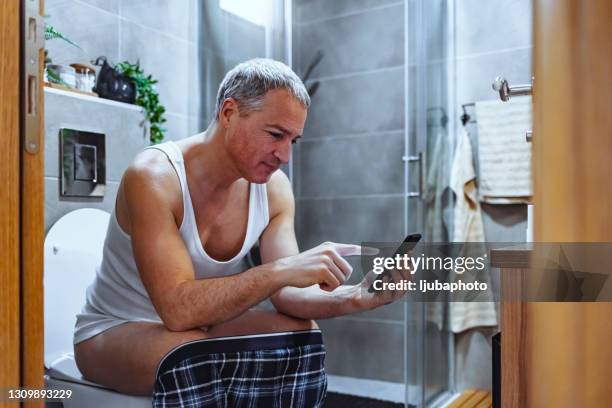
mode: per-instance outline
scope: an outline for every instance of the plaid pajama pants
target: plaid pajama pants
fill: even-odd
[[[327,380],[324,368],[325,351],[320,330],[199,340],[184,344],[169,352],[162,360],[158,368],[153,397],[153,407],[199,407],[232,408],[236,407],[263,408],[283,408],[322,407],[327,387]]]

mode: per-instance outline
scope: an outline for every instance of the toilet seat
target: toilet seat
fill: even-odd
[[[84,379],[77,367],[73,354],[66,354],[57,359],[46,371],[45,382],[48,389],[57,389],[73,391],[71,398],[62,401],[65,408],[80,407],[88,407],[95,408],[121,406],[119,407],[138,408],[151,407],[151,397],[130,396],[116,392],[100,385]]]
[[[58,380],[72,382],[103,389],[107,389],[107,388],[85,379],[78,369],[73,354],[66,354],[59,358],[48,367],[47,374],[51,377]]]
[[[152,397],[144,397],[121,394],[107,389],[91,386],[80,383],[75,383],[66,381],[58,380],[47,374],[45,376],[45,383],[46,389],[71,390],[72,394],[70,398],[61,399],[64,408],[107,408],[111,407],[134,408],[150,408],[152,405]]]
[[[73,390],[71,398],[62,400],[64,408],[89,407],[93,408],[114,406],[132,408],[151,407],[152,402],[151,397],[130,396],[113,391],[100,385],[84,379],[77,367],[73,352],[73,335],[76,318],[85,302],[86,289],[95,277],[95,270],[102,258],[103,245],[110,216],[107,212],[98,209],[84,208],[70,212],[58,220],[50,229],[45,239],[44,250],[44,298],[45,315],[44,340],[45,384],[48,389]]]

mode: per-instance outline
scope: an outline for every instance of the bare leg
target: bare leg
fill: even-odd
[[[293,318],[277,312],[251,309],[235,319],[211,328],[208,332],[198,329],[181,332],[170,331],[161,324],[138,322],[122,324],[80,343],[75,346],[75,356],[78,367],[85,378],[123,393],[143,395],[151,395],[158,363],[164,355],[176,346],[190,341],[216,337],[314,329],[318,327],[315,322]]]

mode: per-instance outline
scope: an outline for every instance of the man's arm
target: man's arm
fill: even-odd
[[[296,317],[306,319],[315,319],[326,318],[353,313],[369,308],[361,300],[361,290],[359,285],[347,285],[338,287],[332,292],[324,291],[317,284],[306,288],[301,288],[286,286],[279,290],[271,296],[272,303],[279,312]],[[294,255],[299,253],[294,228],[294,218],[295,210],[294,199],[290,183],[285,174],[277,170],[268,185],[268,193],[271,218],[269,223],[260,240],[260,251],[263,264]],[[329,243],[330,248],[337,247],[342,249],[342,245]],[[345,267],[351,268],[347,262]],[[291,271],[296,274],[300,271]]]
[[[218,324],[233,319],[285,286],[307,287],[317,283],[333,291],[342,281],[340,272],[328,258],[323,249],[291,257],[291,262],[281,260],[265,264],[233,276],[207,279],[195,279],[192,262],[179,232],[173,210],[178,204],[171,197],[180,197],[180,186],[173,169],[163,168],[170,165],[165,158],[156,162],[149,151],[128,169],[123,178],[118,198],[124,203],[128,214],[128,232],[131,238],[134,255],[140,276],[155,308],[164,323],[170,330],[179,331]],[[296,268],[300,273],[293,273]]]
[[[129,227],[135,260],[142,280],[156,310],[164,323],[170,330],[181,331],[197,327],[213,325],[232,319],[269,296],[285,284],[281,273],[276,273],[270,265],[257,267],[238,275],[228,277],[196,280],[191,260],[178,229],[169,198],[168,191],[177,187],[178,181],[172,173],[152,174],[151,166],[148,162],[146,167],[135,165],[128,169],[123,179],[123,188],[125,201],[129,216]]]

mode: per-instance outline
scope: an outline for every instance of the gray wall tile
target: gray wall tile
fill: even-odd
[[[383,71],[321,81],[319,89],[313,98],[305,128],[305,135],[313,137],[364,132],[373,132],[404,129],[404,90],[403,85],[404,69],[400,67]]]
[[[401,0],[322,0],[298,0],[294,2],[294,11],[297,22],[307,22],[313,20],[319,19],[323,17],[330,18],[348,13],[362,12],[370,9],[392,4],[400,4]]]
[[[144,114],[139,112],[129,111],[124,111],[121,115],[121,124],[118,132],[114,134],[109,134],[107,138],[107,170],[108,178],[113,181],[120,181],[126,169],[132,162],[134,158],[141,150],[150,145],[150,137],[147,129],[140,125],[143,120]]]
[[[140,124],[143,118],[143,113],[130,107],[124,108],[64,95],[47,93],[45,95],[45,174],[49,177],[59,177],[59,128],[67,128],[102,133],[106,134],[106,173],[107,181],[119,181],[124,171],[132,160],[136,153],[149,144],[148,137]]]
[[[171,114],[165,114],[167,121],[164,126],[167,130],[165,134],[164,141],[172,140],[176,141],[184,138],[190,136],[189,131],[189,118],[184,116],[177,115]]]
[[[402,323],[404,322],[404,300],[402,299],[388,305],[383,306],[367,311],[351,315],[351,319],[362,319],[365,321],[373,319],[380,319]]]
[[[317,139],[301,144],[301,166],[298,172],[300,179],[302,196],[311,197],[326,197],[344,195],[388,193],[403,193],[403,163],[402,158],[404,147],[404,136],[403,131],[389,133],[338,139],[331,138]]]
[[[397,323],[386,323],[335,318],[327,320],[317,321],[322,331],[327,352],[325,365],[327,373],[331,374],[396,382],[404,382],[404,325]]]
[[[52,225],[64,215],[69,212],[81,208],[96,208],[104,210],[111,213],[113,209],[119,184],[115,182],[107,182],[105,194],[103,198],[59,197],[60,184],[59,179],[55,178],[45,177],[45,232],[47,232]]]
[[[401,65],[404,63],[404,44],[403,5],[396,6],[383,8],[336,19],[323,21],[298,27],[301,32],[301,40],[300,45],[296,50],[300,55],[300,71],[303,72],[318,50],[324,52],[324,57],[311,74],[311,78],[334,75]],[[384,39],[385,46],[381,46],[381,39]],[[375,31],[376,35],[371,34]]]
[[[228,60],[236,60],[240,62],[253,58],[261,57],[265,57],[266,48],[265,45],[265,31],[263,27],[252,23],[234,15],[227,14],[228,26],[228,46],[226,56]]]
[[[227,13],[220,9],[218,1],[205,1],[199,3],[198,14],[199,21],[198,25],[197,40],[199,48],[209,50],[219,55],[225,55],[228,50],[228,24]]]
[[[426,399],[430,399],[436,394],[447,390],[450,367],[449,352],[449,341],[453,340],[452,334],[446,331],[439,329],[437,325],[430,322],[426,322],[425,327],[424,357],[425,363],[423,369],[425,387]],[[490,371],[484,375],[490,375]],[[406,330],[409,336],[410,331]],[[481,358],[486,361],[486,357]]]
[[[301,197],[301,189],[300,176],[301,158],[302,142],[299,142],[293,145],[290,165],[292,166],[293,176],[291,180],[293,189],[294,197]]]
[[[202,121],[203,126],[207,126],[213,116],[216,104],[216,96],[218,88],[222,81],[226,72],[226,65],[223,56],[217,54],[209,50],[200,50],[199,61],[200,70],[199,74],[200,78],[199,97],[199,101],[201,108],[200,114],[204,117]]]
[[[190,8],[189,1],[183,0],[178,1],[158,0],[121,0],[120,5],[120,13],[121,17],[144,26],[155,29],[174,36],[187,40],[189,33],[189,14]]]
[[[428,61],[450,57],[447,54],[447,40],[448,32],[447,28],[448,12],[448,0],[430,0],[423,2],[423,15],[425,27],[424,35],[426,36],[425,49]],[[416,62],[413,54],[411,54],[410,63]],[[415,1],[409,1],[410,5],[415,8]],[[412,30],[411,32],[413,37],[417,37]]]
[[[120,54],[122,59],[132,62],[140,61],[140,65],[146,73],[150,74],[159,81],[157,87],[161,102],[169,112],[187,115],[189,102],[188,97],[188,64],[189,44],[185,41],[178,40],[153,30],[147,29],[128,21],[121,21],[121,47]]]
[[[112,13],[117,14],[119,10],[119,1],[121,0],[80,0],[83,2],[99,8],[103,9]]]
[[[118,16],[97,8],[74,1],[52,4],[46,7],[45,13],[50,16],[45,20],[60,32],[79,45],[80,49],[73,46],[60,39],[51,40],[46,42],[46,47],[54,64],[65,64],[80,63],[91,64],[91,60],[101,55],[106,55],[110,61],[118,61],[118,29],[119,21]]]
[[[457,72],[457,96],[458,106],[463,103],[485,100],[498,99],[499,95],[492,89],[491,85],[496,76],[501,75],[505,77],[511,85],[530,83],[532,74],[531,61],[532,48],[528,48],[512,51],[458,59],[456,68]]]
[[[486,240],[490,242],[523,242],[526,240],[527,218],[527,206],[523,204],[503,205],[494,205],[481,203]]]
[[[462,56],[477,53],[487,52],[516,47],[524,47],[532,44],[532,0],[500,0],[496,1],[465,0],[456,2],[456,52],[458,56]]]
[[[205,131],[207,127],[207,124],[204,124],[200,117],[190,117],[188,120],[188,135],[191,136]]]
[[[188,28],[188,33],[187,37],[188,41],[193,42],[194,44],[198,42],[198,31],[200,28],[199,20],[200,22],[200,10],[202,6],[200,0],[187,0],[189,4],[188,5],[188,22],[187,20]]]
[[[447,78],[447,62],[434,62],[427,64],[427,108],[436,108],[445,107],[447,103],[448,86],[454,86],[453,84],[449,84]],[[428,114],[428,118],[432,117]]]
[[[306,200],[298,199],[296,203],[297,213],[297,227],[300,248],[305,249],[313,247],[327,241],[358,244],[365,241],[376,242],[400,242],[403,238],[403,197],[368,197],[356,199],[322,199]]]
[[[45,0],[44,3],[45,9],[45,13],[49,8],[54,7],[59,6],[59,5],[74,1],[75,0]]]
[[[205,87],[201,81],[201,68],[198,63],[200,59],[197,45],[191,42],[188,46],[188,85],[187,89],[188,107],[188,112],[189,116],[196,116],[201,114],[202,110],[201,89]]]
[[[454,337],[455,347],[455,378],[457,389],[466,389],[473,388],[490,390],[492,386],[490,359],[492,352],[492,337],[499,330],[496,328],[490,328],[482,327],[468,330],[458,334]]]

